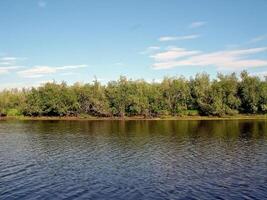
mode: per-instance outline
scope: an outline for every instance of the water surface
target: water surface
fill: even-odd
[[[116,200],[123,199],[137,200],[144,199],[267,199],[267,121],[261,120],[220,120],[218,121],[0,121],[0,199],[112,199]]]

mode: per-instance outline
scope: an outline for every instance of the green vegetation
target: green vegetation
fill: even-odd
[[[125,77],[120,77],[119,81],[112,81],[105,85],[101,85],[97,80],[90,84],[83,84],[77,83],[71,86],[67,86],[64,82],[60,84],[55,83],[47,83],[38,88],[18,90],[19,89],[5,90],[0,93],[0,114],[3,116],[71,116],[122,117],[142,116],[148,118],[154,117],[179,116],[195,116],[199,115],[208,116],[219,116],[243,114],[267,114],[267,77],[264,81],[258,77],[250,76],[245,71],[241,73],[240,78],[234,74],[226,75],[218,74],[217,79],[211,81],[208,74],[197,74],[195,78],[188,80],[182,77],[167,77],[160,83],[149,83],[143,80],[129,80]]]

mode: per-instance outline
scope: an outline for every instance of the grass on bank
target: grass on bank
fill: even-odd
[[[0,117],[0,120],[229,120],[256,119],[267,120],[267,114],[262,115],[256,114],[240,114],[234,115],[214,116],[200,116],[198,113],[194,112],[190,113],[190,110],[189,112],[179,116],[164,115],[157,117],[153,117],[147,118],[143,116],[134,116],[128,117],[130,116],[120,117],[99,117],[93,116],[86,114],[81,114],[77,116],[39,116],[35,117],[25,116],[20,114],[14,110],[13,110],[9,112],[8,112],[7,116],[3,117]]]

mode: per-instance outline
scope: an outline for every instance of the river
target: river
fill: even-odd
[[[0,121],[0,199],[107,199],[111,200],[168,199],[267,199],[267,120],[189,120],[177,121],[173,120],[157,121],[60,121],[9,121]]]

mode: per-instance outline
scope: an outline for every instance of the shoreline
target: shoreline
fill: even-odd
[[[172,120],[176,121],[189,120],[267,120],[267,115],[238,115],[234,116],[224,116],[220,117],[214,116],[169,116],[159,117],[149,118],[145,118],[141,116],[127,117],[122,118],[118,117],[95,117],[91,116],[85,117],[78,117],[80,116],[74,117],[36,117],[16,116],[12,116],[0,117],[0,121],[14,120],[27,121],[50,121],[48,120],[55,121],[157,121]]]

